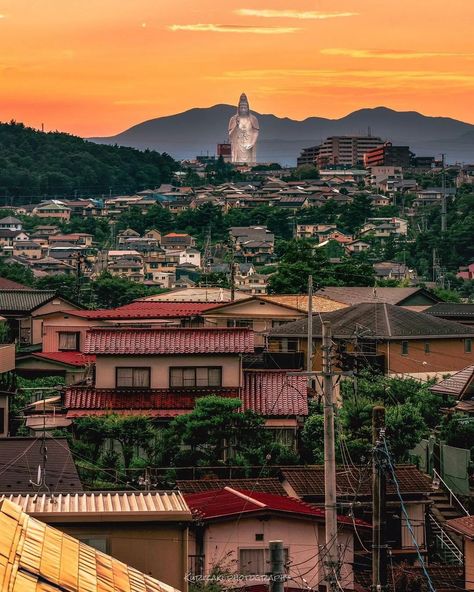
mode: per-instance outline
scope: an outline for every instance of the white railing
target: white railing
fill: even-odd
[[[433,484],[436,479],[443,485],[446,492],[449,496],[449,502],[451,506],[454,506],[453,499],[457,504],[457,506],[461,509],[463,513],[469,516],[470,514],[469,512],[456,495],[449,486],[443,479],[439,473],[433,468]]]
[[[464,557],[463,553],[456,544],[431,514],[430,515],[431,532],[434,536],[439,552],[443,554],[446,563],[463,565],[464,561]]]

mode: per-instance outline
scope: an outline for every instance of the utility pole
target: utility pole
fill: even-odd
[[[285,572],[285,566],[283,542],[281,540],[269,541],[271,569],[270,592],[284,592]]]
[[[446,181],[445,158],[445,154],[442,154],[442,190],[441,213],[441,232],[443,233],[447,231],[447,206],[446,185]]]
[[[386,533],[386,515],[385,508],[386,486],[386,480],[383,465],[382,439],[385,431],[385,408],[377,405],[373,410],[372,422],[373,458],[372,486],[373,506],[373,533],[372,556],[372,592],[384,592],[387,588],[387,556]]]
[[[308,301],[307,324],[307,351],[306,370],[310,373],[313,369],[313,302],[313,279],[312,275],[309,275],[308,280]],[[312,382],[312,378],[308,377],[309,386]]]
[[[336,480],[335,445],[334,414],[334,389],[331,359],[332,347],[332,330],[330,321],[324,321],[322,327],[323,382],[324,416],[324,455],[325,477],[325,536],[326,540],[325,555],[326,578],[330,590],[336,590],[339,568],[337,532]]]

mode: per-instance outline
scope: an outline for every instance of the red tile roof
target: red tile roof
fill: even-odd
[[[220,518],[265,511],[295,514],[312,518],[324,520],[325,514],[324,510],[310,505],[297,499],[268,493],[226,487],[222,489],[192,494],[184,494],[186,502],[195,516],[204,519]],[[351,518],[339,516],[338,521],[353,525]],[[371,528],[369,524],[361,520],[356,520],[357,525]]]
[[[26,290],[31,289],[27,286],[11,280],[7,278],[0,277],[0,290],[15,290],[24,289]]]
[[[112,309],[87,310],[75,311],[71,314],[82,318],[102,320],[100,319],[141,319],[184,318],[195,317],[212,308],[216,307],[216,303],[182,302],[137,301],[126,305]]]
[[[85,347],[85,353],[96,354],[113,354],[146,355],[163,354],[167,355],[180,354],[220,354],[229,353],[236,354],[254,352],[254,333],[248,329],[202,328],[189,329],[185,328],[164,328],[150,329],[128,328],[109,329],[95,328],[87,332]]]
[[[269,417],[276,416],[283,416],[308,415],[307,376],[288,376],[286,371],[275,371],[267,370],[259,371],[245,370],[244,375],[244,386],[242,396],[244,409],[249,409]]]
[[[71,365],[76,366],[83,366],[95,363],[96,357],[95,355],[91,355],[85,354],[78,352],[39,352],[34,354],[34,356],[49,360]]]
[[[474,516],[465,516],[449,520],[446,522],[446,526],[450,529],[456,532],[461,535],[466,537],[474,541]]]
[[[213,394],[229,398],[239,398],[239,388],[200,388],[191,390],[169,389],[152,389],[148,390],[132,389],[97,389],[93,387],[81,386],[71,386],[66,388],[64,398],[64,405],[68,410],[68,417],[79,416],[79,412],[87,411],[83,415],[90,415],[92,411],[97,415],[122,411],[130,414],[141,415],[141,414],[170,416],[179,415],[181,411],[189,411],[194,409],[196,399]]]

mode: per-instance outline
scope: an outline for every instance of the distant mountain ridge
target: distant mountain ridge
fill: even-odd
[[[368,133],[400,145],[408,145],[417,155],[438,155],[442,152],[446,152],[448,162],[461,161],[474,163],[474,125],[450,118],[426,116],[414,111],[400,112],[384,107],[357,110],[339,119],[330,119],[318,117],[310,117],[302,121],[254,112],[259,120],[261,130],[258,145],[257,155],[260,162],[276,161],[285,164],[294,164],[301,149],[319,143],[327,137],[333,135],[364,135]],[[89,138],[93,142],[104,144],[116,144],[142,149],[152,149],[168,153],[176,159],[192,158],[200,154],[215,154],[217,143],[226,141],[228,120],[236,111],[235,106],[220,104],[207,108],[194,108],[181,113],[157,118],[142,122],[114,136]]]

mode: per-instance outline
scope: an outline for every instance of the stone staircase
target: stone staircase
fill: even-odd
[[[454,564],[462,564],[463,560],[463,544],[462,537],[451,531],[445,528],[445,521],[464,516],[465,514],[455,501],[450,499],[450,495],[444,490],[440,488],[431,492],[429,497],[432,502],[430,509],[430,528],[434,539],[432,542],[435,552],[443,563]]]

